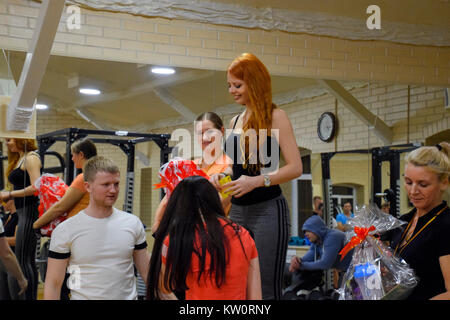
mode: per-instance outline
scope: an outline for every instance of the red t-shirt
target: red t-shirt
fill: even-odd
[[[215,275],[212,276],[212,280],[208,273],[211,257],[207,251],[205,261],[205,269],[199,283],[198,276],[200,269],[200,261],[197,255],[193,252],[191,262],[191,268],[187,276],[186,283],[189,289],[186,292],[186,300],[247,300],[247,279],[248,271],[251,260],[258,257],[257,250],[253,239],[245,228],[241,227],[239,233],[240,241],[233,228],[229,225],[225,227],[225,235],[229,241],[229,259],[227,264],[225,281],[219,289],[215,283]],[[167,237],[164,242],[162,250],[162,261],[165,265],[166,259],[167,249],[169,245],[169,238]],[[220,223],[224,226],[227,222],[221,218]]]

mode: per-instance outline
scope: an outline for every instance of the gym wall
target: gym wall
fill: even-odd
[[[81,7],[81,30],[67,30],[66,25],[67,13],[63,14],[52,50],[52,54],[76,57],[129,62],[158,64],[205,69],[224,70],[233,58],[246,51],[256,54],[265,63],[272,74],[340,80],[382,81],[425,85],[450,86],[450,50],[445,47],[417,46],[393,43],[385,41],[356,41],[276,31],[272,32],[228,26],[223,26],[180,20],[173,20],[158,18],[147,18],[129,14],[88,10]],[[28,0],[4,0],[0,5],[0,44],[3,49],[26,51],[38,14],[39,2]]]
[[[148,18],[120,13],[95,11],[81,8],[81,22],[83,26],[80,30],[67,30],[65,23],[66,13],[61,20],[51,54],[75,57],[149,64],[160,64],[201,69],[224,70],[233,58],[247,50],[259,56],[273,75],[280,75],[362,82],[367,84],[349,91],[372,112],[393,128],[395,144],[415,141],[424,142],[427,137],[450,127],[450,111],[443,108],[443,87],[450,87],[450,50],[445,47],[417,46],[392,43],[384,41],[356,41],[282,32],[267,32],[258,30],[158,18]],[[281,107],[289,114],[299,146],[310,150],[314,153],[376,147],[383,145],[382,141],[355,116],[338,102],[337,109],[340,129],[335,142],[323,143],[317,137],[317,120],[322,112],[335,110],[335,98],[329,94],[302,100]],[[18,0],[5,0],[0,3],[0,49],[27,51],[40,4],[34,1]],[[145,181],[141,181],[142,162],[136,160],[134,204],[134,212],[146,223],[151,221],[159,199],[159,191],[151,191],[151,200],[140,198],[149,196],[149,185],[158,182],[157,173],[159,166],[159,148],[153,143],[146,143],[138,146],[138,150],[149,156],[151,173],[145,171]],[[69,127],[94,128],[80,117],[49,110],[38,114],[38,134]],[[123,173],[121,187],[124,191],[126,157],[121,150],[114,146],[100,145],[98,153],[110,157],[119,164]],[[409,126],[406,118],[407,84],[411,84],[411,104]],[[360,170],[364,188],[364,202],[368,196],[367,171]],[[343,169],[337,171],[342,173],[342,177],[335,177],[336,181],[351,182]],[[171,133],[176,127],[154,129],[153,133]],[[290,204],[290,184],[282,186]],[[233,115],[224,115],[224,123],[228,124]],[[122,193],[116,207],[122,208],[123,197]],[[320,185],[316,174],[313,178],[313,185]],[[192,123],[184,127],[192,132]],[[314,189],[314,196],[321,191]]]

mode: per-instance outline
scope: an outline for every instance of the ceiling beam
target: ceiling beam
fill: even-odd
[[[374,114],[361,103],[350,93],[341,85],[337,81],[333,80],[318,79],[317,81],[323,86],[334,96],[342,103],[356,116],[365,124],[373,129],[377,136],[381,138],[385,144],[392,144],[392,138],[393,134],[392,130],[384,121]]]
[[[137,85],[133,87],[104,94],[87,98],[83,98],[77,101],[70,106],[69,109],[79,109],[87,107],[93,107],[97,104],[116,101],[141,95],[152,91],[157,88],[177,85],[199,79],[210,77],[215,73],[212,71],[187,71],[179,74],[174,77],[173,76],[165,77],[146,83]]]
[[[313,86],[309,86],[277,94],[273,96],[273,102],[279,107],[304,99],[319,96],[328,92],[326,89]],[[133,130],[138,132],[142,131],[153,130],[161,128],[172,127],[185,125],[191,122],[181,116],[176,118],[171,118],[159,120],[147,125],[142,124],[135,126]],[[242,111],[242,106],[235,103],[224,105],[216,108],[212,110],[222,117],[228,115],[238,113]],[[349,89],[362,87],[366,84],[362,82],[349,82],[345,87]]]
[[[88,110],[84,110],[76,109],[77,114],[81,117],[86,121],[91,124],[95,127],[100,130],[112,131],[116,131],[118,129],[105,123],[104,121],[100,120]]]
[[[41,6],[34,31],[15,94],[13,96],[7,112],[7,130],[27,131],[34,111],[34,106],[41,83],[44,76],[53,43],[61,17],[65,1],[63,0],[43,0]]]
[[[182,117],[188,121],[192,121],[192,122],[196,119],[196,115],[187,107],[180,102],[169,93],[166,89],[160,88],[155,88],[153,91],[156,95],[160,99],[165,103],[180,114]]]

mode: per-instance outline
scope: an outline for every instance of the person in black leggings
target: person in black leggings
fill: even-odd
[[[218,183],[219,175],[212,177],[212,181],[218,189],[230,191],[232,197],[229,218],[253,231],[260,261],[263,300],[280,299],[289,235],[289,208],[279,185],[301,176],[302,170],[302,162],[292,126],[285,112],[272,103],[271,80],[268,70],[256,56],[245,52],[232,62],[227,71],[227,79],[229,90],[235,102],[244,106],[245,110],[230,121],[232,131],[228,136],[225,147],[227,155],[232,159],[232,182],[222,186]],[[279,167],[280,150],[285,160],[286,165]]]
[[[25,293],[17,298],[27,300],[36,300],[37,296],[38,276],[35,259],[37,239],[33,227],[33,223],[38,217],[38,210],[39,198],[34,195],[35,189],[32,184],[36,179],[40,177],[42,165],[38,154],[34,152],[37,148],[35,140],[31,139],[6,139],[6,144],[8,148],[8,167],[6,173],[9,184],[13,186],[13,191],[1,192],[0,199],[4,201],[13,199],[19,219],[17,232],[15,253],[18,261],[28,282],[28,287]],[[19,292],[18,286],[15,292]]]

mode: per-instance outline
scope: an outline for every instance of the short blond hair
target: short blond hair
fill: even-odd
[[[95,178],[97,172],[106,172],[114,174],[120,173],[119,167],[111,160],[105,157],[101,156],[94,156],[86,161],[84,165],[83,170],[84,181],[88,182],[92,182]]]
[[[426,167],[430,170],[438,175],[440,181],[443,181],[449,177],[450,171],[450,144],[446,142],[442,142],[434,146],[426,146],[416,149],[407,155],[405,160],[407,164],[412,164],[416,166]]]

